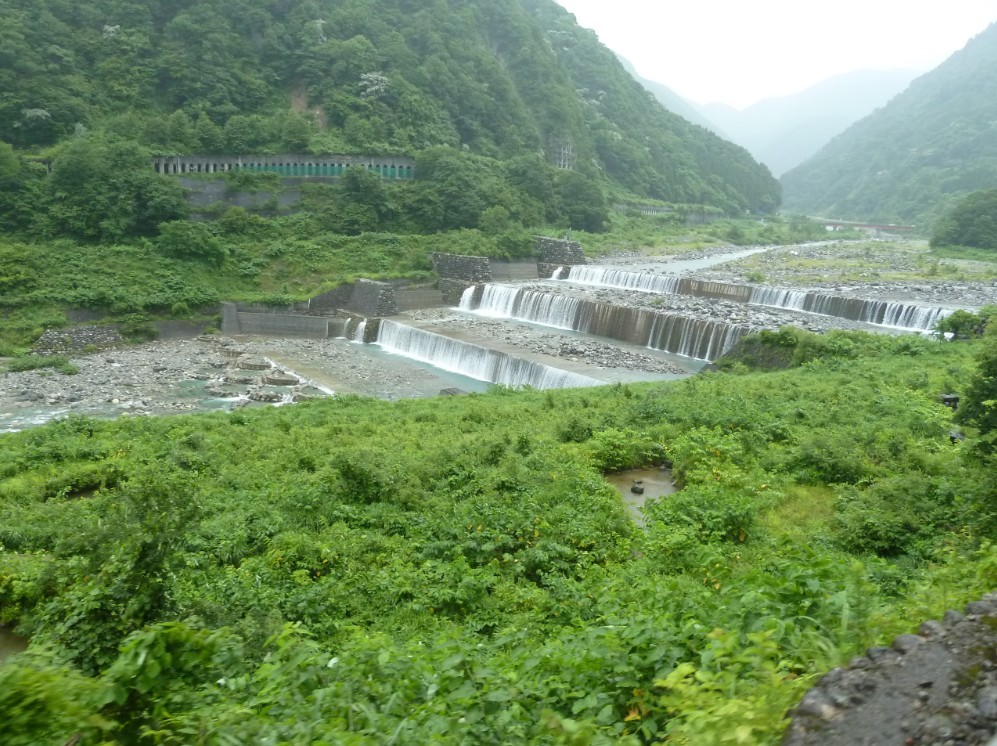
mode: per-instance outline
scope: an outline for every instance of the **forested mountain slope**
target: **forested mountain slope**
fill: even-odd
[[[3,0],[0,7],[0,138],[20,149],[43,149],[85,129],[106,131],[164,152],[236,152],[297,151],[408,154],[443,145],[503,160],[544,151],[550,164],[560,156],[581,171],[601,171],[615,183],[639,195],[675,202],[710,204],[729,210],[772,209],[779,203],[779,184],[744,151],[662,109],[624,70],[613,54],[552,0],[311,0],[294,4],[269,0],[91,0]]]
[[[890,222],[928,223],[962,194],[997,184],[997,24],[992,25],[933,71],[916,80],[886,106],[852,126],[805,163],[782,176],[786,209],[814,214]]]

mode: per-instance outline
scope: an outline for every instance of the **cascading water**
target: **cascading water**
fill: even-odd
[[[528,291],[510,286],[489,284],[484,286],[479,301],[475,302],[474,288],[469,288],[462,296],[459,308],[466,311],[472,311],[479,315],[498,319],[509,318],[537,323],[562,329],[573,329],[581,300],[565,295]]]
[[[600,381],[591,378],[516,357],[424,330],[382,319],[376,343],[384,350],[482,381],[514,387],[530,386],[538,390],[602,385]]]
[[[789,289],[755,287],[748,303],[756,305],[797,310],[883,326],[920,331],[932,330],[937,322],[951,314],[951,309],[921,306],[896,302],[857,299]]]
[[[714,360],[732,347],[747,331],[745,327],[646,310],[609,305],[565,296],[500,285],[486,285],[477,302],[473,290],[467,291],[462,298],[460,308],[483,316],[518,320],[625,341],[699,360]]]
[[[363,343],[367,324],[367,320],[366,318],[359,322],[351,338],[351,341],[356,342]]]
[[[563,277],[555,275],[552,279],[565,279],[569,282],[580,284],[666,294],[674,294],[678,292],[679,283],[681,278],[673,275],[658,275],[632,272],[605,267],[589,265],[579,265],[570,267],[567,277]]]
[[[677,294],[716,298],[755,305],[806,312],[895,328],[929,332],[942,319],[951,314],[953,310],[894,302],[850,298],[787,288],[747,286],[730,283],[697,280],[669,275],[660,275],[630,272],[604,267],[586,265],[570,267],[566,281],[579,284],[667,294]]]

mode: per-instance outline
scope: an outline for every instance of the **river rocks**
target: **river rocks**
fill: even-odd
[[[997,599],[996,593],[966,607],[965,614],[954,611],[946,614],[942,622],[930,621],[921,625],[921,635],[900,635],[890,648],[871,648],[861,662],[853,662],[848,669],[834,669],[823,676],[795,709],[783,742],[784,746],[848,746],[867,744],[878,746],[906,746],[944,744],[974,745],[987,744],[997,730]]]
[[[71,354],[80,374],[70,377],[48,370],[0,374],[0,431],[26,427],[50,418],[75,413],[118,417],[122,410],[166,413],[235,405],[247,402],[247,392],[269,383],[291,398],[324,395],[301,377],[321,380],[326,396],[334,390],[394,399],[406,396],[433,396],[446,388],[466,386],[461,381],[345,340],[235,339],[206,334],[194,340],[160,342],[116,349],[112,355]],[[476,316],[451,309],[432,308],[407,313],[416,323],[424,322],[450,335],[571,370],[606,369],[608,381],[688,374],[702,364],[676,364],[675,359],[640,346],[579,336],[568,332]],[[573,286],[563,282],[538,282],[527,285],[551,294],[571,294],[597,302],[634,307],[734,325],[750,329],[775,329],[789,323],[818,333],[833,328],[864,328],[861,324],[823,316],[688,296],[651,294],[632,291]],[[971,306],[997,302],[997,284],[990,281],[965,282],[946,278],[933,283],[922,280],[906,282],[873,278],[866,284],[829,276],[818,285],[844,297],[911,294],[913,300]],[[867,252],[868,246],[849,247],[837,241],[773,249],[746,260],[762,266],[768,283],[795,280],[792,263],[840,256],[842,251]],[[120,340],[109,327],[83,326],[72,330],[71,343],[84,352]],[[662,272],[660,259],[631,249],[603,260],[639,272]],[[704,270],[685,265],[682,275],[745,282],[745,263]],[[735,247],[723,245],[688,253],[678,258],[689,260],[731,252]],[[48,333],[39,343],[38,352],[56,352],[55,341],[70,330]],[[917,260],[900,255],[879,259],[879,265],[903,267]],[[127,402],[140,402],[139,407],[126,408]],[[889,649],[883,657],[902,655]]]
[[[277,392],[257,389],[258,390],[251,390],[248,394],[248,398],[252,401],[270,403],[276,403],[283,400],[283,395]]]
[[[531,353],[565,359],[571,362],[581,362],[603,368],[625,369],[650,373],[681,375],[689,371],[657,354],[640,352],[607,342],[560,333],[543,331],[535,328],[522,326],[511,326],[508,322],[484,318],[456,312],[451,309],[427,309],[410,313],[411,318],[421,321],[429,321],[438,326],[452,331],[472,334],[477,337],[496,340]]]
[[[269,361],[257,358],[253,358],[249,359],[242,359],[238,360],[237,365],[238,368],[243,370],[258,371],[264,371],[268,370],[272,367]]]
[[[276,370],[262,376],[262,382],[267,385],[287,387],[296,385],[301,382],[296,376],[290,375],[280,370]]]
[[[114,348],[122,344],[124,340],[114,328],[107,326],[85,325],[64,329],[52,329],[45,331],[35,344],[32,350],[33,354],[44,356],[90,352]]]

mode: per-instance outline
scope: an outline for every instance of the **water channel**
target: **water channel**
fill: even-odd
[[[6,627],[0,626],[0,664],[14,654],[22,652],[27,649],[28,643],[27,639],[14,633],[13,631]]]
[[[633,520],[642,527],[646,524],[646,520],[643,512],[643,507],[648,500],[673,494],[676,490],[670,470],[662,468],[632,470],[610,474],[605,477],[619,492]],[[638,486],[642,488],[642,492],[634,492],[633,487]]]

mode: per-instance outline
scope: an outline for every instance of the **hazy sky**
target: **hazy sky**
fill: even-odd
[[[594,30],[605,45],[630,60],[643,77],[664,84],[686,98],[701,103],[719,101],[741,108],[761,99],[795,93],[838,74],[860,69],[911,69],[925,72],[934,68],[997,19],[997,0],[836,0],[827,3],[810,0],[556,0],[575,15],[580,25]]]

